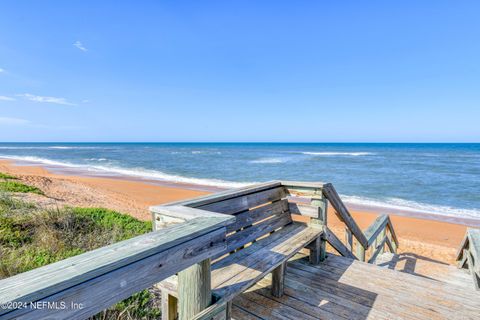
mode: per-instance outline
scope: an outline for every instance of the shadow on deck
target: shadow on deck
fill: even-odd
[[[477,319],[480,312],[480,295],[472,290],[467,290],[448,284],[372,265],[333,255],[328,255],[327,259],[318,266],[311,265],[303,256],[298,255],[288,263],[285,281],[285,295],[278,299],[270,294],[270,279],[266,278],[233,300],[232,319],[376,319]]]

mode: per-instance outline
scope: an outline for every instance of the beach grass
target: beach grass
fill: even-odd
[[[9,180],[13,180],[18,179],[17,177],[4,173],[0,172],[0,179]]]
[[[5,179],[4,181],[0,181],[0,191],[7,192],[31,193],[34,193],[42,195],[45,194],[39,188],[32,186],[27,185],[16,181],[12,181],[9,179]]]
[[[144,222],[123,214],[111,210],[100,208],[73,208],[49,209],[41,208],[32,203],[17,199],[6,193],[0,193],[0,278],[4,278],[70,257],[151,231],[151,222]],[[148,290],[144,290],[113,306],[94,317],[96,319],[120,320],[133,319],[158,319],[160,315],[160,310],[153,300],[153,294]]]

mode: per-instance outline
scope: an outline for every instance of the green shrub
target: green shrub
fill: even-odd
[[[4,278],[70,257],[151,231],[151,222],[144,222],[127,215],[103,208],[65,208],[53,210],[40,208],[30,203],[16,199],[8,195],[0,193],[0,278]],[[118,320],[129,319],[159,319],[160,309],[152,304],[153,294],[147,290],[144,290],[102,312],[93,318],[98,319]]]
[[[26,185],[22,183],[15,181],[6,180],[4,181],[0,181],[0,191],[8,192],[12,192],[29,193],[43,194],[43,192],[39,189],[37,187]]]
[[[91,219],[96,229],[106,231],[104,232],[113,231],[114,240],[119,241],[127,239],[137,235],[149,232],[152,230],[152,225],[150,221],[146,222],[138,220],[128,215],[120,214],[114,211],[102,208],[72,208],[73,212],[76,217],[80,219]]]
[[[17,179],[16,177],[5,173],[0,172],[0,179]]]

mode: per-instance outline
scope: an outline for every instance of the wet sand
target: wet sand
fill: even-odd
[[[19,166],[8,160],[0,160],[0,172],[9,173],[17,176],[26,183],[38,187],[44,191],[46,197],[34,195],[23,195],[28,199],[32,200],[47,206],[64,206],[103,207],[129,214],[139,219],[146,220],[151,218],[148,208],[150,206],[203,195],[210,192],[195,190],[180,185],[170,184],[166,186],[158,185],[145,181],[141,181],[118,178],[92,177],[63,174],[55,174],[40,166]],[[455,253],[466,231],[466,225],[395,215],[390,215],[400,243],[399,252],[405,252],[446,263],[454,263]],[[366,229],[376,217],[377,213],[355,210],[350,211],[362,229]],[[328,226],[342,239],[344,234],[344,226],[332,212],[329,216]]]

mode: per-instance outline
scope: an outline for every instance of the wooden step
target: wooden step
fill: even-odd
[[[390,269],[446,283],[464,288],[470,289],[474,288],[471,275],[464,269],[460,269],[455,266],[438,261],[412,254],[395,254],[388,252],[378,256],[375,264],[379,266],[386,267]]]

